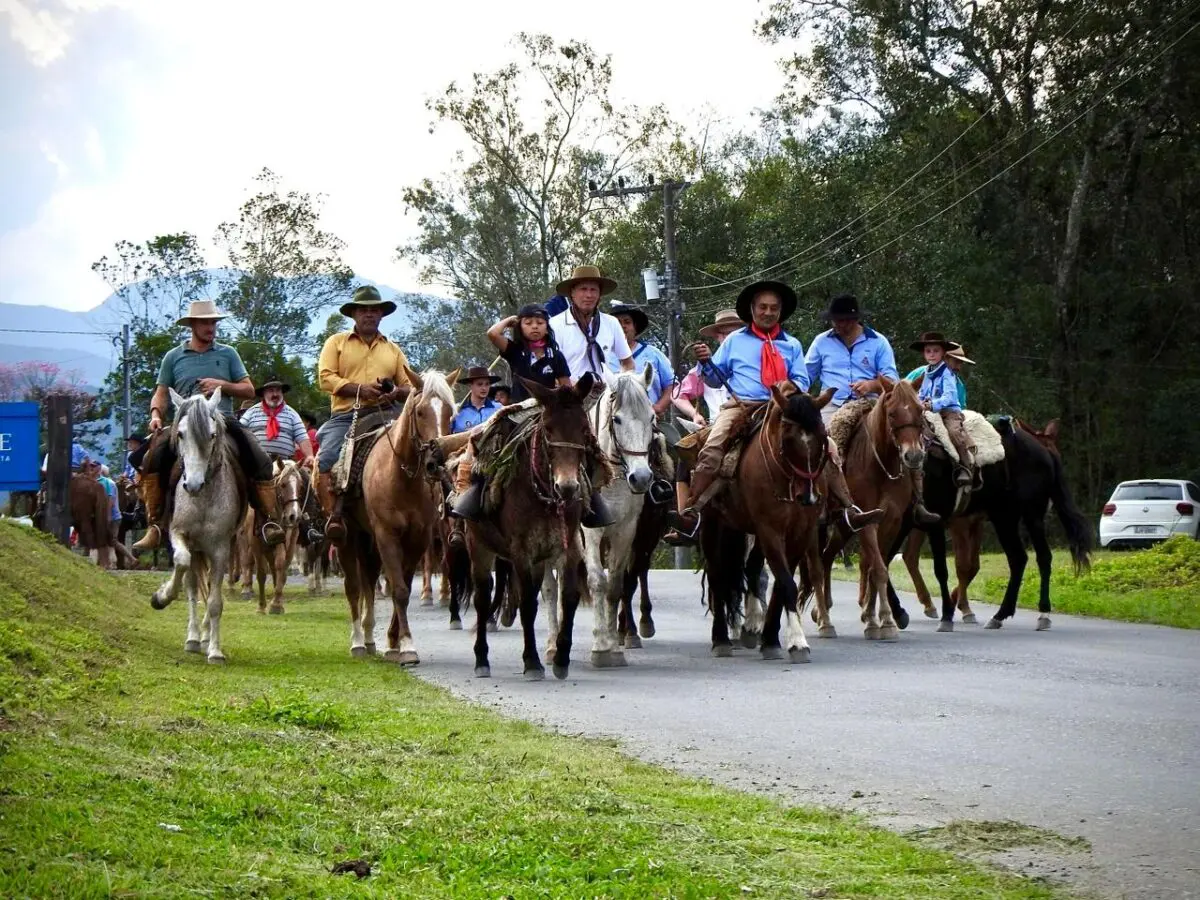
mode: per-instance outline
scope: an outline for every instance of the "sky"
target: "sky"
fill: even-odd
[[[449,170],[466,141],[449,126],[430,132],[431,116],[424,105],[450,82],[497,69],[516,57],[511,39],[520,30],[585,41],[613,58],[615,98],[644,107],[662,102],[683,123],[713,116],[732,125],[751,124],[754,110],[768,107],[783,85],[778,50],[756,38],[753,26],[765,7],[754,0],[698,6],[691,2],[614,0],[599,5],[543,0],[413,3],[216,0],[0,0],[0,301],[86,310],[102,302],[111,290],[89,267],[120,238],[138,242],[159,234],[190,230],[207,243],[219,222],[235,218],[256,173],[266,166],[282,176],[285,188],[326,195],[322,224],[346,242],[345,260],[362,276],[404,290],[427,290],[412,267],[395,259],[395,247],[415,234],[415,215],[404,215],[403,187]]]

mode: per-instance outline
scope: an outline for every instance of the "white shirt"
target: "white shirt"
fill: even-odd
[[[569,309],[551,318],[550,323],[560,350],[568,365],[572,382],[576,381],[586,372],[590,371],[600,377],[603,366],[598,367],[593,359],[589,358],[587,338]],[[605,363],[631,358],[632,354],[619,321],[613,315],[597,312],[596,317],[599,321],[596,336],[596,343],[604,351]]]

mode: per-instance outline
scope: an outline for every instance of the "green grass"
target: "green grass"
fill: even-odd
[[[838,897],[1039,898],[1056,896],[1051,887],[969,863],[841,814],[776,804],[632,761],[607,743],[554,736],[455,699],[390,664],[349,659],[344,601],[292,594],[284,618],[256,616],[250,603],[229,602],[223,626],[228,665],[216,668],[182,651],[184,604],[156,613],[146,603],[157,576],[111,576],[9,524],[0,524],[0,691],[4,715],[0,753],[0,896],[309,897]],[[337,862],[364,858],[373,868],[368,879],[328,873]]]

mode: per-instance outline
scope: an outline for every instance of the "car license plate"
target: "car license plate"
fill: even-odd
[[[1158,530],[1157,526],[1147,525],[1135,526],[1135,534],[1155,534]]]

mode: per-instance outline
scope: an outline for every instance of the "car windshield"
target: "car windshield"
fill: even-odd
[[[1182,486],[1177,484],[1157,483],[1140,483],[1136,484],[1126,484],[1118,487],[1113,497],[1114,501],[1126,500],[1131,501],[1153,501],[1157,500],[1170,501],[1183,499]]]

